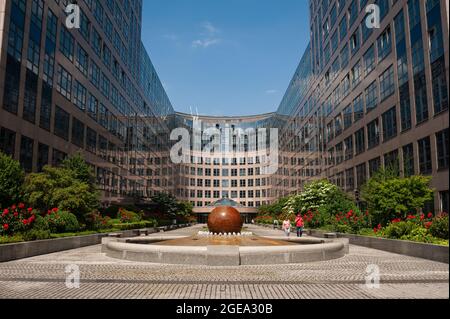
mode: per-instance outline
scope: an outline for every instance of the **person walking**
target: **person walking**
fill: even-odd
[[[285,219],[283,223],[282,227],[287,237],[290,237],[291,227],[291,221],[289,219]]]
[[[302,237],[303,233],[304,222],[302,217],[300,213],[299,213],[296,218],[295,222],[297,230],[297,237]]]

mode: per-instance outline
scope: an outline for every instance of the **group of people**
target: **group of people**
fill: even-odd
[[[301,214],[298,214],[295,219],[295,224],[297,233],[297,237],[302,237],[303,234],[304,222],[302,217]],[[283,222],[282,227],[287,237],[290,237],[291,229],[292,225],[290,220],[289,219],[285,219]]]

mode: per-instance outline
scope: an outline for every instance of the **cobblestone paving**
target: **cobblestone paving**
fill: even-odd
[[[350,254],[343,258],[329,261],[302,264],[224,267],[166,265],[132,262],[110,258],[101,253],[101,245],[87,247],[0,264],[0,298],[153,298],[194,299],[257,299],[362,298],[449,298],[449,265],[445,264],[376,250],[357,246],[350,246]],[[79,266],[81,278],[80,289],[67,289],[65,283],[66,279],[65,266],[73,263]],[[377,264],[381,274],[381,283],[379,289],[366,288],[365,282],[367,265]],[[281,231],[252,227],[248,230],[265,235],[282,235]],[[201,227],[197,227],[165,233],[169,235],[187,234],[198,231]]]

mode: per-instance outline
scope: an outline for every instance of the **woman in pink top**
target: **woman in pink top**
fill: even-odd
[[[298,214],[296,218],[295,222],[297,229],[297,237],[302,237],[303,232],[304,222],[302,217],[301,214]]]
[[[288,237],[290,236],[291,228],[291,224],[290,220],[286,219],[285,219],[283,223],[282,227],[285,232],[286,236]]]

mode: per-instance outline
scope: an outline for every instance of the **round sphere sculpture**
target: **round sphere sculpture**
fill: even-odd
[[[232,207],[228,206],[222,206],[214,209],[209,216],[207,225],[210,232],[215,233],[240,233],[242,228],[243,223],[239,211]]]

